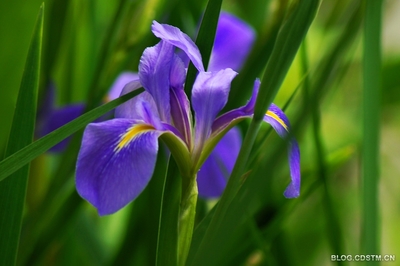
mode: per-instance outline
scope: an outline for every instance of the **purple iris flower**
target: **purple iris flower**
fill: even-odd
[[[169,25],[153,22],[152,33],[161,40],[157,45],[145,49],[139,63],[139,78],[125,85],[122,95],[144,86],[145,92],[118,107],[115,112],[115,119],[98,123],[92,123],[87,126],[83,136],[81,149],[78,156],[76,171],[76,185],[79,194],[97,208],[100,215],[104,215],[114,213],[136,198],[143,191],[153,174],[158,150],[158,138],[162,139],[167,145],[178,165],[183,178],[194,178],[221,138],[235,125],[242,120],[252,116],[260,82],[256,81],[251,99],[246,105],[219,116],[218,115],[227,102],[231,82],[238,73],[230,68],[206,72],[198,49],[191,39],[177,28]],[[300,188],[299,151],[296,141],[291,140],[289,154],[291,182],[283,195],[287,197],[298,197]],[[192,97],[190,102],[183,90],[186,74],[184,63],[174,52],[175,47],[180,49],[187,55],[199,72],[192,88]],[[281,137],[285,137],[290,127],[288,120],[281,110],[272,104],[263,120],[271,125]],[[194,122],[191,113],[190,103],[194,112]],[[226,156],[231,155],[226,151]]]
[[[255,32],[249,25],[236,17],[226,12],[222,12],[218,22],[215,40],[208,68],[208,71],[217,71],[229,67],[236,71],[240,70],[252,47],[255,37]],[[221,195],[225,187],[236,160],[241,146],[242,140],[239,129],[234,126],[219,142],[208,158],[207,158],[197,175],[198,191],[200,197],[207,198],[215,198]],[[121,91],[124,85],[138,78],[137,74],[132,72],[123,72],[116,80],[110,90],[109,94],[117,96]],[[187,67],[189,62],[189,58],[185,53],[178,54]]]

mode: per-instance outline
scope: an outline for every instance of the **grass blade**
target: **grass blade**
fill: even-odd
[[[380,48],[382,1],[378,0],[366,0],[366,5],[364,27],[363,77],[364,88],[363,111],[363,134],[362,163],[363,197],[363,224],[362,241],[363,245],[362,249],[365,254],[379,254],[378,221],[378,212],[379,166],[379,137],[380,115],[381,57],[381,48]],[[380,263],[371,261],[367,265],[377,265]]]
[[[296,54],[298,49],[312,22],[316,14],[320,4],[320,0],[315,0],[311,1],[299,1],[293,9],[287,20],[284,23],[278,35],[274,48],[263,75],[256,103],[254,114],[255,120],[262,120],[267,110],[277,93]]]
[[[198,35],[196,39],[196,44],[200,51],[205,69],[207,68],[211,53],[214,41],[221,7],[222,3],[222,0],[209,0],[207,6],[204,16],[201,23]],[[197,72],[192,63],[190,63],[186,80],[185,85],[185,91],[189,99],[191,99],[191,91]]]
[[[32,142],[35,127],[37,100],[39,82],[41,53],[43,26],[43,20],[44,4],[41,5],[31,41],[22,78],[15,111],[12,125],[6,151],[6,156],[12,154],[28,145]],[[18,171],[13,173],[13,177],[5,182],[0,183],[0,193],[1,197],[0,204],[0,228],[1,232],[0,245],[0,256],[2,265],[14,265],[16,262],[16,256],[19,244],[22,216],[25,199],[27,183],[29,172],[29,165],[26,165]]]
[[[211,261],[216,251],[210,250],[209,246],[218,242],[219,230],[225,226],[224,222],[227,217],[228,211],[235,196],[240,186],[241,180],[243,174],[262,120],[266,111],[279,88],[290,66],[303,39],[315,16],[320,3],[319,0],[313,1],[302,1],[298,2],[282,27],[279,34],[273,51],[271,57],[268,61],[264,76],[257,99],[254,115],[243,142],[242,147],[225,190],[205,235],[194,259],[195,264],[206,261]]]
[[[85,126],[89,123],[105,114],[121,104],[141,93],[144,89],[138,89],[120,97],[108,103],[94,109],[75,119],[69,123],[57,129],[52,132],[29,145],[19,150],[0,162],[0,181],[1,181],[28,163],[35,158],[66,138]]]
[[[310,108],[312,123],[312,131],[315,149],[315,162],[319,177],[323,184],[324,193],[324,209],[326,213],[326,230],[333,254],[344,254],[343,249],[342,232],[337,214],[334,205],[331,192],[328,181],[329,175],[327,167],[326,150],[321,131],[321,116],[319,107],[316,101],[312,101],[310,96],[311,84],[309,77],[307,75],[305,78],[303,90],[305,108]],[[306,40],[304,40],[301,49],[301,61],[302,69],[304,74],[309,71],[309,66]],[[338,261],[338,265],[344,265],[345,262]]]
[[[178,264],[178,231],[181,191],[181,176],[180,178],[178,167],[174,159],[170,157],[168,168],[165,179],[161,205],[159,227],[158,235],[157,256],[156,265],[174,266]]]

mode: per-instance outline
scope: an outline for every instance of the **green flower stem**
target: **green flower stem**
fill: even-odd
[[[189,178],[187,184],[185,184],[185,180],[183,180],[182,189],[182,193],[180,215],[179,219],[178,242],[178,265],[185,265],[186,261],[189,251],[191,243],[193,232],[195,220],[196,208],[198,192],[197,184],[196,179],[196,175],[192,176],[194,177]]]

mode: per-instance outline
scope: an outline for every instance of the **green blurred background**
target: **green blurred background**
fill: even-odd
[[[263,248],[255,248],[240,265],[331,265],[330,255],[335,254],[333,246],[338,243],[343,254],[361,254],[361,178],[362,112],[362,37],[363,5],[358,1],[345,1],[325,0],[306,38],[307,44],[305,48],[308,59],[311,92],[315,97],[321,123],[320,134],[323,143],[326,162],[326,182],[320,180],[315,149],[315,139],[308,113],[302,113],[303,92],[298,92],[286,112],[295,127],[295,134],[300,144],[302,159],[302,196],[293,203],[282,203],[281,192],[284,186],[276,177],[265,192],[275,196],[264,205],[266,224],[274,221],[280,225],[267,227],[261,240]],[[100,56],[103,44],[119,2],[100,0],[46,1],[42,72],[39,90],[43,91],[50,79],[57,86],[57,105],[84,101],[88,91],[93,84],[101,91],[105,91],[122,70],[137,70],[138,60],[144,48],[156,42],[149,29],[153,19],[178,26],[193,37],[206,1],[168,1],[164,0],[132,1],[128,9],[122,11],[118,22],[120,26],[113,36],[111,50],[107,50],[105,59]],[[150,190],[158,188],[160,184],[153,184],[139,199],[115,215],[99,218],[92,207],[84,203],[68,224],[52,224],[61,228],[59,235],[43,238],[37,235],[34,250],[38,256],[26,255],[20,263],[30,265],[30,259],[36,265],[70,265],[77,262],[86,265],[105,265],[123,263],[130,265],[148,265],[152,260],[155,231],[145,222],[154,218],[145,209],[156,200]],[[381,99],[380,148],[380,179],[379,188],[380,254],[395,254],[397,261],[387,265],[396,265],[400,259],[400,236],[398,229],[400,216],[400,0],[386,0],[384,4],[382,30],[382,88]],[[41,1],[34,0],[28,1],[0,1],[0,126],[0,155],[4,152],[30,39]],[[57,204],[73,192],[73,173],[67,177],[54,202],[42,203],[47,187],[62,163],[60,155],[45,155],[34,163],[28,192],[26,217],[51,205],[65,213],[69,213],[68,205]],[[257,31],[259,48],[272,36],[273,25],[282,16],[279,7],[288,1],[258,0],[250,2],[243,0],[223,1],[223,8],[248,22]],[[275,101],[276,105],[283,106],[301,82],[305,74],[300,51]],[[245,66],[244,72],[260,76],[262,67]],[[288,175],[284,162],[273,175],[284,178]],[[203,201],[200,214],[214,203]],[[268,143],[277,142],[276,136],[269,136]],[[272,155],[267,151],[263,151],[259,158]],[[29,228],[29,220],[25,220],[24,227]],[[94,81],[100,72],[101,80]],[[52,215],[43,217],[51,221]],[[225,265],[236,265],[228,261]],[[103,62],[99,71],[99,62]],[[337,221],[332,221],[332,214]]]

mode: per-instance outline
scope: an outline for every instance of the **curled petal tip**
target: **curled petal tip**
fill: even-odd
[[[290,184],[287,188],[284,193],[284,196],[287,198],[295,198],[299,197],[300,193],[300,189],[299,187],[297,188],[292,184]]]
[[[284,196],[288,198],[295,198],[299,196],[300,194],[301,172],[300,171],[300,152],[299,147],[296,141],[295,140],[291,140],[289,148],[289,162],[290,166],[291,182],[287,188],[284,193]]]
[[[191,40],[189,36],[182,32],[179,28],[169,25],[165,24],[161,24],[156,21],[153,21],[152,30],[153,34],[164,41],[169,43],[183,50],[190,59],[196,68],[200,71],[204,71],[204,67],[202,62],[202,58],[199,50],[195,43]]]

